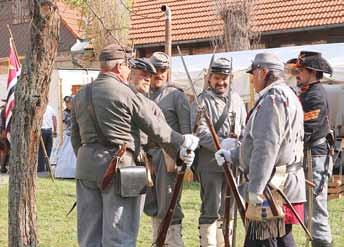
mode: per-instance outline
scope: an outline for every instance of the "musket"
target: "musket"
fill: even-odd
[[[185,173],[186,169],[186,166],[183,162],[178,168],[176,180],[170,204],[165,216],[159,226],[157,238],[155,242],[152,246],[161,247],[165,246],[165,242],[168,230],[172,220],[172,217],[174,213],[178,198],[180,194]]]
[[[165,216],[159,226],[157,238],[155,242],[152,246],[160,247],[164,246],[164,245],[166,238],[168,229],[171,223],[172,219],[179,195],[181,191],[182,185],[187,167],[183,162],[180,167],[179,165],[178,167],[176,181],[173,192],[170,204]],[[199,125],[201,115],[198,112],[196,119],[197,119],[193,128],[193,133],[196,133],[197,130]]]
[[[231,247],[229,235],[230,230],[231,210],[231,191],[227,183],[225,194],[225,196],[224,203],[225,201],[224,208],[224,217],[222,230],[223,230],[224,241],[225,247]],[[235,122],[236,114],[237,113],[233,112],[230,115],[230,116],[229,137],[233,138],[237,138],[237,136],[235,133]],[[233,173],[234,177],[236,177],[237,173]],[[234,234],[234,230],[233,229],[232,234]],[[234,245],[233,245],[233,241],[231,246],[236,246]]]
[[[206,108],[201,106],[200,102],[199,102],[195,88],[193,82],[189,73],[185,62],[182,54],[180,50],[179,46],[177,46],[178,51],[181,58],[186,73],[191,87],[191,89],[195,98],[195,101],[200,112],[202,112],[204,118],[211,134],[216,150],[220,150],[221,148],[220,141],[217,135],[212,122],[210,118]],[[223,165],[226,181],[226,182],[231,189],[233,193],[241,218],[244,224],[245,224],[245,206],[242,199],[240,195],[232,172],[229,168],[227,162]]]
[[[307,191],[307,205],[308,203],[307,212],[307,225],[308,231],[311,231],[312,224],[313,206],[313,188],[312,188],[308,186]],[[311,182],[312,182],[313,172],[312,167],[312,163],[311,148],[308,148],[307,146],[306,153],[306,163],[307,179]],[[306,239],[305,246],[308,247],[312,237],[308,235],[309,237]]]
[[[106,170],[104,175],[103,176],[101,184],[101,189],[104,190],[106,189],[111,182],[116,172],[117,166],[118,163],[125,153],[126,151],[126,143],[122,144],[116,153],[112,158],[108,167]]]
[[[234,209],[233,224],[232,241],[232,243],[231,243],[233,247],[236,247],[236,241],[237,225],[237,221],[238,217],[237,212],[237,206],[238,205],[234,204]],[[240,174],[239,175],[238,177],[237,175],[237,184],[240,184],[242,176],[243,175],[239,173],[239,169],[237,167],[234,175]]]
[[[231,191],[227,183],[225,191],[225,195],[224,202],[225,202],[224,209],[224,216],[222,230],[223,231],[224,243],[225,247],[230,247],[229,235],[230,227],[230,212],[231,200],[230,202],[231,196]]]

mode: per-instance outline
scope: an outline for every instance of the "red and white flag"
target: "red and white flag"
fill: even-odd
[[[7,93],[5,113],[5,121],[6,133],[9,141],[10,139],[10,129],[12,116],[12,112],[15,105],[15,88],[21,72],[21,67],[19,59],[17,56],[16,49],[12,38],[10,38],[9,62],[9,68],[7,86]]]

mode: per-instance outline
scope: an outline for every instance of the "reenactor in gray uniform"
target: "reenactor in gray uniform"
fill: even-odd
[[[263,197],[263,193],[268,183],[278,188],[283,189],[290,201],[298,208],[299,214],[303,214],[303,203],[306,201],[304,172],[302,168],[303,154],[303,114],[302,107],[296,95],[285,82],[283,78],[284,72],[284,65],[279,58],[272,54],[266,53],[257,54],[248,73],[252,74],[255,91],[259,94],[259,98],[254,107],[248,114],[248,119],[240,147],[235,147],[231,149],[222,149],[215,153],[215,158],[221,167],[225,161],[236,166],[240,166],[243,171],[247,174],[248,181],[242,189],[244,198],[248,204],[255,206],[264,205]],[[296,246],[291,231],[291,224],[295,223],[292,215],[287,212],[286,206],[281,205],[285,215],[285,222],[290,221],[289,226],[285,227],[286,231],[286,235],[273,239],[269,238],[265,239],[249,238],[246,239],[245,247],[274,246]],[[236,140],[232,139],[232,143],[236,143]],[[231,140],[227,139],[227,144]]]
[[[328,62],[322,57],[321,53],[306,51],[302,51],[297,59],[292,59],[286,63],[293,64],[296,69],[296,78],[300,93],[299,97],[304,110],[305,150],[309,149],[312,157],[306,157],[305,161],[310,159],[312,166],[312,173],[308,179],[312,180],[316,185],[312,202],[313,206],[310,210],[312,211],[311,220],[311,230],[313,238],[312,247],[326,247],[331,246],[332,239],[329,221],[329,214],[327,208],[327,194],[328,178],[332,172],[332,158],[330,154],[331,144],[334,145],[334,138],[330,135],[329,108],[325,90],[320,82],[324,73],[332,74],[332,69]]]
[[[191,133],[190,110],[188,99],[182,90],[168,84],[167,77],[169,66],[169,56],[161,52],[156,52],[151,56],[150,60],[157,70],[157,74],[152,76],[149,97],[152,100],[156,102],[164,114],[166,120],[171,128],[179,133],[184,134]],[[155,185],[147,191],[144,211],[147,215],[152,217],[153,243],[156,240],[159,226],[167,211],[171,200],[177,174],[176,169],[176,156],[167,152],[153,142],[149,142],[150,147],[147,152],[151,157],[151,161],[155,176]],[[181,206],[179,197],[173,216],[171,224],[168,231],[165,243],[171,247],[177,247],[184,246],[182,238],[181,228],[181,224],[184,217]]]
[[[129,73],[128,60],[130,54],[127,48],[117,45],[109,45],[103,49],[99,56],[101,71],[98,77],[91,85],[92,94],[91,98],[93,103],[98,129],[89,110],[89,101],[86,97],[86,92],[89,88],[82,87],[73,100],[72,119],[72,143],[77,159],[76,177],[77,209],[77,226],[79,247],[135,247],[139,224],[140,206],[140,196],[123,197],[120,191],[118,178],[119,174],[115,174],[111,184],[103,190],[100,185],[103,179],[104,174],[113,156],[122,145],[126,144],[127,150],[117,164],[117,169],[130,166],[134,166],[135,154],[139,148],[140,130],[146,133],[149,137],[180,158],[187,164],[193,161],[194,152],[190,153],[186,150],[193,150],[198,143],[198,139],[190,135],[182,135],[172,130],[166,123],[155,116],[150,104],[144,96],[133,91],[127,84],[127,78]],[[99,129],[104,134],[101,136]],[[125,180],[120,182],[125,185]]]
[[[211,135],[204,118],[200,118],[199,125],[196,133],[200,140],[199,160],[196,161],[197,165],[196,171],[199,177],[201,188],[200,196],[202,201],[201,210],[201,214],[199,218],[200,244],[202,247],[211,246],[224,246],[222,227],[224,211],[224,198],[226,186],[223,169],[217,166],[214,156],[216,149]],[[199,102],[205,106],[213,123],[218,136],[222,140],[233,134],[239,137],[242,133],[246,117],[246,112],[245,107],[241,98],[237,93],[231,90],[232,69],[232,65],[231,61],[225,58],[219,58],[212,63],[208,81],[210,87],[203,92],[198,96]],[[192,125],[197,124],[195,123],[198,110],[195,102],[192,106]],[[231,133],[231,126],[234,125],[234,133]]]

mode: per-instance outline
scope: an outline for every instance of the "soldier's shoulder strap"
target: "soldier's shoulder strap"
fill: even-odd
[[[86,99],[88,112],[90,117],[93,122],[97,135],[101,143],[105,145],[106,146],[110,146],[110,142],[108,140],[105,136],[99,125],[96,114],[93,102],[92,95],[92,83],[90,83],[86,85],[86,95],[85,93]]]

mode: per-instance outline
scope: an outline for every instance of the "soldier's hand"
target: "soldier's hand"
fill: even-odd
[[[188,168],[190,168],[192,164],[195,157],[195,153],[193,151],[186,149],[188,148],[182,147],[179,154],[181,161],[182,159],[184,163],[185,163]]]
[[[221,143],[221,148],[223,149],[230,150],[239,146],[240,144],[240,143],[237,139],[233,138],[228,138],[224,139]]]
[[[185,134],[184,136],[183,134],[184,140],[184,141],[182,145],[182,147],[188,150],[194,151],[198,146],[199,140],[199,138],[191,134]]]
[[[250,204],[254,205],[258,205],[262,204],[264,200],[263,200],[261,196],[255,193],[249,192],[248,193],[248,199]]]
[[[215,158],[217,162],[217,164],[220,166],[224,166],[222,165],[226,162],[232,163],[231,156],[231,151],[223,149],[218,150],[215,154]]]

